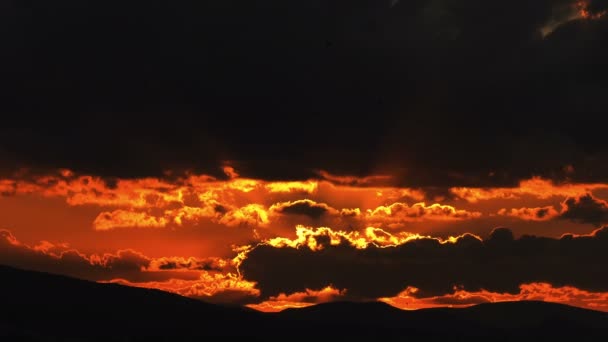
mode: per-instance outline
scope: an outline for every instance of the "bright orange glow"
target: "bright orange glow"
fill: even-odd
[[[230,211],[219,220],[219,222],[227,226],[231,226],[248,225],[252,226],[259,225],[266,225],[269,221],[269,217],[267,212],[262,205],[258,204],[249,204],[245,206],[231,211]]]
[[[473,188],[459,187],[451,188],[450,192],[460,198],[472,203],[485,200],[500,199],[517,199],[523,196],[532,196],[541,199],[547,199],[553,197],[577,197],[593,191],[593,190],[608,189],[608,184],[555,184],[551,181],[536,177],[529,180],[520,181],[519,187],[511,188]]]
[[[592,292],[581,290],[571,286],[555,287],[550,284],[543,283],[520,284],[520,292],[516,294],[490,292],[485,290],[470,292],[457,288],[455,288],[453,293],[441,296],[422,298],[415,297],[418,289],[414,287],[409,287],[397,296],[390,298],[380,298],[379,300],[387,303],[401,309],[410,310],[439,307],[465,307],[482,303],[513,301],[529,300],[553,302],[597,310],[608,311],[608,292]]]
[[[292,182],[270,182],[265,185],[266,189],[271,193],[285,193],[298,192],[313,193],[317,190],[318,186],[318,182],[314,181],[298,182],[294,181]]]
[[[235,170],[233,167],[229,166],[225,166],[224,168],[223,166],[223,170],[226,175],[232,179],[234,178],[238,178],[239,176],[239,175]]]
[[[452,206],[435,203],[427,206],[425,202],[417,203],[410,206],[405,203],[394,203],[388,206],[381,206],[372,210],[367,211],[369,222],[375,222],[379,220],[390,224],[396,224],[409,221],[417,221],[425,219],[430,220],[460,220],[477,218],[481,216],[481,212],[469,212],[465,210],[458,210]]]
[[[246,281],[231,273],[225,274],[220,273],[203,271],[198,280],[171,279],[167,281],[134,282],[118,278],[106,282],[116,283],[129,286],[157,289],[178,294],[183,296],[195,298],[218,303],[229,303],[240,300],[244,298],[254,298],[259,297],[260,292],[255,287],[255,283]]]
[[[558,217],[560,213],[552,206],[546,206],[548,207],[525,208],[521,208],[508,210],[505,208],[503,208],[498,211],[498,215],[509,216],[516,217],[523,220],[536,221],[548,221]]]
[[[346,290],[339,290],[329,286],[328,286],[320,290],[312,290],[308,289],[304,292],[298,292],[287,295],[283,293],[277,296],[271,297],[266,301],[256,304],[249,304],[247,306],[253,309],[264,312],[278,312],[288,308],[300,308],[310,306],[315,304],[329,302],[337,300],[344,296],[346,294]]]
[[[225,167],[226,178],[221,180],[207,175],[185,174],[181,176],[172,174],[164,178],[106,179],[92,175],[80,175],[64,169],[42,176],[29,176],[25,173],[13,179],[0,179],[0,207],[4,209],[0,225],[11,229],[0,231],[0,262],[21,267],[60,273],[97,281],[110,281],[135,286],[155,288],[214,302],[248,304],[257,310],[274,311],[355,296],[355,288],[320,287],[333,283],[322,279],[312,288],[292,286],[272,292],[272,297],[261,297],[265,292],[260,286],[270,280],[254,277],[247,267],[268,260],[258,257],[270,247],[294,249],[285,253],[306,253],[314,258],[328,254],[340,256],[341,250],[370,248],[370,252],[390,251],[409,242],[425,239],[420,245],[452,244],[465,250],[468,242],[486,244],[481,238],[506,222],[539,227],[533,234],[556,238],[567,232],[589,232],[589,223],[597,227],[608,222],[608,203],[603,198],[608,192],[608,184],[555,183],[541,178],[526,179],[515,188],[482,188],[420,189],[391,187],[389,176],[347,177],[321,173],[321,179],[273,182],[242,177],[233,167]],[[587,306],[603,307],[603,297],[595,293],[576,292],[571,288],[549,288],[536,284],[523,285],[520,297],[483,291],[469,292],[460,289],[441,297],[419,298],[420,292],[410,287],[397,297],[381,299],[400,307],[413,308],[447,305],[466,305],[483,300],[534,298],[530,293],[543,293],[548,300],[576,302],[579,298],[595,298]],[[558,297],[559,291],[568,291],[570,297]],[[512,232],[528,234],[517,227]],[[512,216],[528,222],[514,221]]]
[[[107,230],[124,227],[155,228],[165,227],[169,221],[165,218],[152,216],[144,212],[138,212],[123,210],[117,210],[110,212],[101,212],[94,221],[93,225],[96,230]]]
[[[421,239],[434,239],[442,243],[455,243],[464,236],[452,237],[445,239],[435,238],[404,232],[392,234],[379,228],[369,227],[365,229],[363,233],[356,231],[350,232],[340,231],[336,231],[326,227],[313,228],[300,225],[296,227],[296,239],[291,239],[282,237],[278,237],[266,240],[261,244],[266,244],[280,248],[286,247],[297,248],[301,246],[305,246],[314,251],[322,250],[325,246],[317,244],[317,237],[328,237],[330,245],[338,245],[342,243],[347,243],[359,249],[366,249],[370,243],[382,247],[396,246],[404,244],[412,240]],[[466,236],[473,236],[480,240],[482,238],[469,234]]]
[[[0,193],[7,195],[23,195],[30,194],[63,198],[72,206],[87,206],[108,207],[114,209],[99,212],[92,225],[96,230],[105,231],[117,228],[181,226],[190,222],[197,223],[202,219],[228,226],[266,226],[279,216],[280,209],[290,205],[307,204],[325,208],[329,217],[360,217],[365,210],[376,208],[378,203],[405,198],[424,199],[423,191],[404,188],[372,187],[358,187],[373,181],[389,178],[385,176],[374,176],[362,180],[344,179],[324,173],[331,181],[314,181],[268,182],[240,177],[233,167],[225,167],[224,171],[231,178],[221,181],[206,175],[187,174],[183,177],[170,181],[156,178],[120,179],[108,182],[99,177],[84,175],[80,176],[64,168],[56,174],[20,179],[0,179]],[[325,203],[305,198],[291,199],[302,194],[334,200],[350,198],[358,205],[371,204],[371,208],[351,206],[335,208]],[[271,203],[272,196],[288,196],[290,199]],[[426,209],[437,213],[428,217],[439,217],[439,207],[432,206]],[[332,183],[352,183],[355,185],[341,185]]]
[[[97,280],[92,276],[101,272],[109,272],[123,270],[128,270],[138,274],[144,272],[162,272],[215,270],[219,271],[231,269],[232,265],[231,261],[213,257],[204,259],[192,257],[181,257],[177,256],[152,258],[132,249],[119,250],[114,253],[85,254],[71,247],[66,243],[52,243],[48,241],[44,241],[32,246],[22,243],[9,231],[0,229],[0,247],[5,242],[11,247],[2,251],[14,255],[20,255],[24,262],[30,262],[35,270],[37,266],[52,263],[61,268],[60,262],[65,262],[64,273],[69,274],[73,271],[77,273],[84,270],[84,274],[90,274],[93,280]],[[80,267],[81,270],[74,269]]]

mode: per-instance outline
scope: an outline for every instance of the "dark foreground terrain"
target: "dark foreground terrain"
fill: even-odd
[[[602,340],[608,338],[608,314],[564,305],[539,302],[519,302],[484,304],[465,309],[436,309],[413,311],[403,311],[382,303],[329,303],[302,309],[290,309],[277,314],[266,314],[242,308],[224,307],[201,302],[165,292],[110,284],[101,284],[67,277],[0,266],[0,335],[16,337],[20,340],[53,341],[58,340],[115,340],[124,341],[156,339],[160,336],[167,340],[196,340],[200,337],[250,336],[260,340],[290,340],[308,336],[323,340],[329,336],[338,338],[348,336],[363,337],[376,340],[381,335],[383,340],[425,340],[430,337],[444,336],[452,340],[468,340],[478,337],[491,338],[487,341],[530,340],[570,337],[579,340]]]

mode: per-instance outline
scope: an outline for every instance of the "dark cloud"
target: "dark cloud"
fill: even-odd
[[[12,2],[2,5],[0,35],[6,52],[0,56],[0,110],[4,119],[0,133],[0,158],[5,172],[24,166],[35,168],[63,167],[109,176],[160,175],[166,169],[191,169],[223,176],[219,166],[228,159],[246,176],[277,179],[313,177],[320,168],[336,174],[367,175],[378,171],[396,174],[409,185],[509,185],[535,174],[555,178],[608,180],[608,145],[603,137],[608,48],[608,19],[565,22],[544,38],[541,33],[547,22],[571,17],[574,0],[502,1],[462,0],[411,1],[279,0],[246,1],[242,0],[178,1],[162,7],[145,1],[88,3],[60,0],[52,3],[36,0],[25,6]],[[605,2],[593,0],[588,8],[597,12]],[[561,171],[566,163],[577,170],[572,176]]]
[[[567,198],[562,204],[563,208],[559,218],[571,220],[575,222],[592,224],[598,226],[602,225],[604,223],[608,223],[608,202],[598,198],[593,197],[590,193],[583,196]]]
[[[335,209],[331,208],[326,204],[322,203],[317,203],[313,201],[307,200],[298,200],[298,201],[283,203],[277,207],[276,206],[276,211],[283,214],[294,215],[302,215],[307,216],[313,219],[319,219],[331,210],[336,211]]]
[[[547,238],[526,235],[516,239],[508,228],[495,229],[488,238],[482,241],[472,235],[464,235],[455,242],[442,244],[437,239],[425,238],[410,241],[395,247],[377,247],[372,244],[364,249],[357,249],[344,240],[338,245],[331,245],[328,236],[321,236],[316,241],[325,247],[314,252],[306,246],[278,248],[268,245],[260,245],[251,251],[240,267],[241,272],[247,280],[257,282],[263,298],[285,293],[301,292],[308,288],[320,288],[330,285],[336,288],[346,289],[349,296],[356,298],[374,298],[395,296],[409,286],[421,289],[415,295],[422,297],[436,296],[453,293],[455,287],[471,292],[483,290],[502,293],[519,293],[521,284],[540,282],[550,283],[554,286],[571,286],[590,291],[608,291],[608,278],[602,268],[608,261],[608,227],[604,227],[587,236],[567,235],[559,239]]]
[[[163,270],[192,270],[215,271],[222,271],[225,269],[226,265],[224,261],[218,258],[197,259],[197,258],[162,257],[162,258],[153,259],[152,261],[147,263],[146,266],[148,269]]]

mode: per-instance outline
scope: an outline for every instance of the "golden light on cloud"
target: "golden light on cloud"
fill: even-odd
[[[163,217],[156,217],[143,212],[138,212],[127,210],[117,210],[110,212],[102,212],[96,217],[93,223],[94,229],[99,231],[108,230],[125,227],[150,228],[160,228],[164,227],[168,224],[169,220]]]
[[[287,182],[270,182],[265,185],[266,189],[271,193],[287,193],[296,192],[313,193],[317,190],[318,186],[318,182],[310,180],[310,181],[301,182],[297,181]]]
[[[460,198],[472,203],[495,199],[519,199],[525,196],[531,196],[540,199],[547,199],[553,197],[577,197],[596,190],[604,189],[608,189],[608,184],[597,183],[593,184],[575,183],[556,184],[549,180],[535,177],[531,179],[521,181],[518,187],[510,188],[480,188],[454,187],[450,189],[451,193]]]
[[[388,247],[401,245],[413,240],[422,239],[433,239],[443,244],[456,242],[463,236],[453,237],[449,237],[445,239],[437,238],[406,232],[390,233],[380,228],[370,227],[365,228],[363,232],[355,231],[348,232],[336,230],[326,227],[321,227],[315,228],[298,225],[296,228],[296,238],[292,239],[283,237],[277,237],[266,240],[260,244],[266,244],[274,247],[281,248],[287,247],[292,248],[306,247],[314,251],[320,251],[325,247],[318,243],[318,238],[327,238],[330,245],[335,246],[346,243],[358,249],[365,249],[371,244],[381,247]],[[480,240],[481,238],[475,237]]]
[[[259,297],[260,291],[255,288],[255,283],[246,281],[231,273],[226,274],[217,272],[213,272],[201,271],[199,279],[192,280],[182,279],[171,279],[164,281],[134,282],[119,278],[106,281],[129,286],[157,289],[178,294],[184,296],[199,299],[210,302],[227,304],[245,299],[250,299]]]
[[[311,306],[320,303],[324,303],[338,300],[346,294],[346,290],[342,290],[336,289],[331,286],[318,290],[307,289],[303,292],[298,292],[287,295],[283,293],[276,296],[271,297],[267,300],[260,303],[246,305],[249,307],[256,310],[264,312],[278,312],[290,308],[301,308]]]
[[[534,221],[548,221],[558,217],[560,213],[552,206],[545,206],[547,207],[525,208],[513,208],[509,210],[503,208],[498,211],[498,215],[515,217],[523,220]]]
[[[466,307],[483,303],[489,303],[515,301],[530,300],[551,302],[581,307],[589,309],[608,311],[608,292],[594,292],[586,291],[570,286],[556,287],[547,283],[530,283],[520,285],[520,292],[515,294],[491,292],[486,290],[474,291],[466,291],[455,287],[453,293],[441,296],[427,297],[418,297],[419,288],[411,287],[407,288],[397,296],[389,298],[380,298],[379,300],[401,309],[407,310],[411,310],[440,307]]]
[[[463,228],[455,233],[436,235],[430,232],[437,225],[469,224],[481,220],[492,220],[497,224],[509,217],[547,226],[553,232],[552,220],[569,219],[573,222],[598,225],[608,218],[608,202],[594,195],[608,189],[606,184],[557,183],[541,178],[524,180],[514,188],[448,188],[454,197],[444,196],[443,203],[430,202],[424,189],[399,188],[381,184],[386,178],[346,178],[325,174],[330,180],[287,181],[276,182],[243,178],[233,168],[224,170],[229,177],[223,181],[206,175],[188,174],[170,179],[142,178],[108,180],[89,175],[78,175],[66,169],[49,175],[0,180],[1,199],[23,203],[52,201],[54,211],[60,203],[65,211],[80,210],[91,216],[90,234],[93,242],[97,237],[118,240],[115,236],[127,236],[122,247],[92,253],[97,243],[89,244],[86,254],[64,243],[43,241],[30,245],[23,244],[10,234],[3,234],[5,244],[34,260],[37,268],[57,262],[57,271],[100,281],[110,281],[133,286],[156,288],[186,296],[221,303],[242,303],[261,311],[278,311],[286,308],[301,307],[352,296],[348,286],[334,287],[331,281],[323,281],[312,287],[273,293],[267,297],[257,278],[246,279],[253,261],[269,248],[282,249],[287,253],[309,253],[314,256],[332,255],[344,249],[365,255],[366,249],[380,253],[398,252],[402,247],[416,249],[417,244],[405,245],[420,239],[420,246],[444,247],[450,250],[464,249],[468,246],[485,246],[487,241]],[[478,300],[496,300],[521,298],[485,291],[467,292],[462,289],[436,298],[417,298],[421,293],[411,286],[398,296],[381,299],[399,307],[416,308],[448,305],[467,305]],[[204,236],[199,245],[189,249],[198,254],[180,255],[179,248],[172,249],[178,254],[155,255],[166,243],[175,244],[189,240],[193,236]],[[151,258],[131,247],[142,239],[132,240],[141,234],[158,234],[164,238],[150,244],[146,252]],[[526,204],[515,208],[504,207],[506,200]],[[166,237],[180,234],[186,236],[173,241]],[[525,285],[522,289],[547,289],[537,286]],[[66,238],[73,244],[80,245],[82,240]],[[206,240],[210,229],[217,236]],[[589,239],[603,234],[603,229]],[[600,299],[592,305],[603,305]],[[566,231],[554,232],[557,237]],[[219,251],[211,255],[208,250]]]
[[[412,204],[411,206],[405,203],[396,203],[386,206],[382,206],[367,211],[368,219],[372,222],[375,220],[380,220],[392,225],[410,221],[429,220],[441,220],[445,221],[471,219],[480,217],[482,214],[479,212],[469,212],[465,210],[459,210],[449,205],[442,205],[437,203],[429,205],[423,202]]]
[[[242,225],[256,226],[260,225],[264,225],[269,223],[269,217],[268,213],[262,205],[258,204],[249,204],[240,208],[230,211],[219,220],[219,223],[223,224],[227,226],[232,227]]]

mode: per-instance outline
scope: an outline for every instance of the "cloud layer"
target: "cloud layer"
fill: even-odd
[[[78,172],[121,178],[160,176],[167,170],[193,170],[227,178],[220,166],[232,160],[247,176],[269,180],[306,180],[326,169],[335,181],[350,185],[384,182],[375,172],[411,186],[509,186],[535,175],[558,180],[606,181],[608,144],[602,139],[608,29],[604,3],[600,0],[484,1],[480,0],[390,1],[365,0],[349,3],[337,0],[260,0],[252,7],[246,0],[178,1],[168,9],[137,2],[117,8],[112,3],[76,5],[66,0],[59,0],[50,8],[39,1],[26,8],[8,5],[3,8],[4,21],[0,36],[10,54],[0,56],[1,111],[11,116],[0,128],[0,156],[3,171],[10,172],[25,166],[40,170],[68,167]]]
[[[297,242],[272,240],[254,247],[240,265],[239,269],[245,278],[257,283],[264,299],[284,293],[295,293],[330,285],[339,289],[347,289],[350,296],[364,299],[395,296],[409,286],[418,288],[420,296],[439,296],[451,293],[455,286],[471,292],[484,290],[503,293],[518,293],[520,284],[546,282],[558,286],[570,285],[583,290],[601,292],[608,291],[608,279],[603,272],[603,267],[608,261],[608,228],[601,228],[586,236],[567,235],[558,239],[538,237],[526,235],[516,239],[511,231],[505,228],[495,229],[489,237],[483,240],[473,235],[465,235],[446,240],[417,236],[411,236],[390,245],[377,244],[367,236],[365,245],[355,236],[328,230],[303,229]]]

